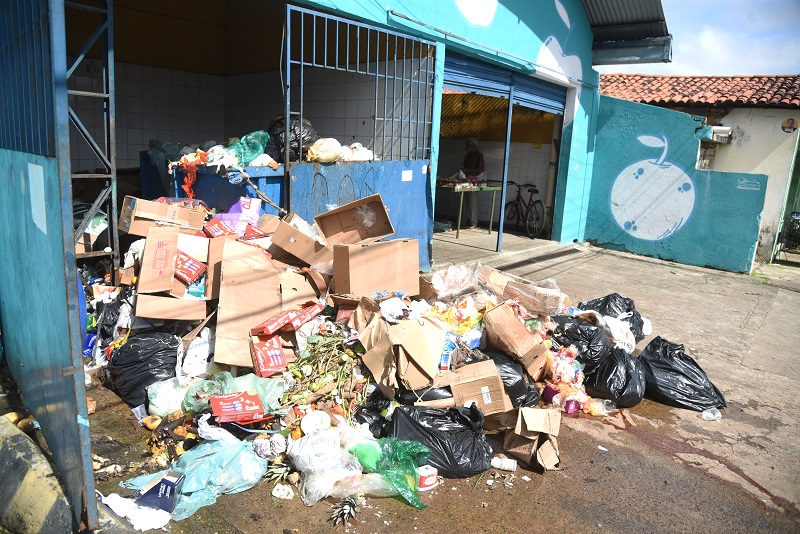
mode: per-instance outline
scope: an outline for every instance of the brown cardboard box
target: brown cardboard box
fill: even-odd
[[[252,360],[250,356],[250,328],[281,311],[280,271],[265,254],[255,247],[232,240],[225,240],[221,266],[221,281],[220,286],[214,362],[245,367],[252,367]]]
[[[308,265],[313,265],[321,263],[327,264],[333,261],[333,251],[288,223],[294,218],[294,214],[291,214],[279,223],[271,240],[273,244],[294,256]]]
[[[118,227],[119,231],[135,235],[146,236],[148,228],[155,226],[166,226],[190,228],[197,230],[202,230],[206,214],[200,212],[196,212],[183,207],[144,200],[130,196],[126,196],[123,201]]]
[[[517,423],[514,429],[507,432],[504,441],[505,451],[530,465],[539,464],[546,470],[556,469],[560,461],[557,440],[560,428],[561,412],[555,409],[519,408],[518,413]]]
[[[368,296],[378,291],[388,290],[392,291],[405,290],[409,296],[419,294],[419,256],[418,241],[414,239],[398,239],[367,244],[349,245],[336,245],[333,250],[334,268],[333,286],[336,293]]]
[[[506,412],[514,409],[509,397],[505,392],[501,378],[493,361],[488,360],[468,365],[456,370],[454,379],[450,385],[456,406],[464,406],[469,403],[474,402],[485,415]]]
[[[378,311],[372,315],[370,322],[359,335],[359,339],[367,352],[361,358],[375,378],[384,394],[392,398],[400,384],[407,389],[416,390],[431,384],[438,371],[439,360],[444,343],[445,331],[436,323],[427,319],[419,320],[404,320],[392,325],[386,324]]]
[[[533,379],[537,380],[541,378],[547,359],[547,349],[539,336],[528,331],[518,318],[514,309],[508,303],[488,310],[484,317],[485,332],[488,345],[505,352],[522,363]]]
[[[182,299],[155,295],[137,294],[136,298],[135,313],[137,317],[196,321],[206,319],[206,301],[202,300]]]
[[[527,284],[514,281],[509,281],[506,285],[502,294],[503,300],[515,299],[530,312],[549,315],[556,314],[562,309],[566,302],[566,297],[560,290],[552,288],[540,287],[533,284]]]
[[[510,277],[498,270],[488,266],[483,266],[479,274],[479,278],[480,282],[496,295],[502,297],[504,293],[507,284],[513,280]]]
[[[487,434],[496,434],[514,429],[516,425],[518,417],[518,413],[517,408],[506,412],[496,413],[485,417],[484,428],[484,432]]]
[[[146,241],[138,276],[137,290],[138,294],[148,294],[166,292],[177,298],[184,298],[188,285],[175,278],[175,257],[179,249],[200,261],[204,261],[207,267],[205,294],[207,300],[219,298],[219,270],[225,238],[210,239],[193,235],[182,234],[182,230],[175,227],[161,227],[155,226],[148,229]]]
[[[389,218],[388,213],[380,195],[376,194],[355,201],[317,216],[315,220],[320,232],[329,247],[340,244],[356,244],[377,241],[395,233],[395,231]]]

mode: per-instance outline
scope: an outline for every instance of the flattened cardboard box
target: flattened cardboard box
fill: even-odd
[[[280,271],[265,254],[255,247],[232,240],[225,240],[221,266],[221,274],[214,362],[245,367],[252,367],[252,360],[250,354],[250,329],[264,320],[281,312]]]
[[[378,194],[363,198],[319,215],[314,219],[321,234],[329,247],[340,244],[359,244],[377,241],[395,233],[386,208],[380,195]]]
[[[223,238],[211,239],[184,234],[180,229],[173,227],[150,227],[148,231],[137,283],[137,293],[142,294],[169,292],[173,297],[184,298],[188,285],[175,278],[175,259],[178,249],[205,263],[207,268],[206,274],[205,299],[210,300],[218,298],[219,290],[219,272],[224,242]]]
[[[123,201],[118,227],[120,231],[134,235],[146,236],[149,228],[155,226],[164,226],[181,227],[202,230],[205,218],[205,213],[197,212],[183,207],[145,200],[130,196],[126,196]]]
[[[207,301],[202,300],[180,299],[155,295],[137,294],[135,308],[135,317],[180,320],[202,320],[206,318],[206,305]]]
[[[413,239],[398,239],[367,244],[349,245],[336,245],[333,250],[334,268],[333,284],[335,293],[368,296],[380,291],[387,290],[391,291],[402,290],[411,296],[420,294],[420,289],[418,240]]]

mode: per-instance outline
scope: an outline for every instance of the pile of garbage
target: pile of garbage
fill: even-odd
[[[638,356],[634,348],[652,329],[631,300],[615,293],[573,306],[554,280],[527,281],[479,264],[453,266],[431,273],[419,273],[419,243],[412,239],[390,239],[395,230],[379,194],[321,213],[311,223],[292,213],[282,219],[262,213],[259,199],[243,198],[223,216],[205,212],[198,200],[166,199],[156,202],[127,197],[118,228],[140,238],[128,249],[119,287],[98,278],[86,280],[91,316],[86,348],[87,380],[95,374],[131,408],[146,433],[154,473],[124,481],[124,487],[137,491],[132,498],[105,497],[130,517],[141,517],[141,507],[163,511],[162,519],[184,519],[222,494],[242,491],[261,483],[274,483],[273,496],[292,499],[296,491],[307,506],[327,498],[341,499],[331,519],[342,523],[353,517],[363,498],[395,496],[417,509],[425,507],[419,495],[446,478],[471,477],[492,468],[515,470],[518,461],[542,473],[562,467],[557,440],[562,414],[583,413],[599,417],[637,404],[645,397],[673,406],[701,411],[725,407],[725,399],[683,347],[656,336]],[[489,441],[493,433],[502,444],[502,450]]]
[[[363,161],[372,161],[377,160],[373,152],[358,142],[343,146],[336,138],[321,138],[309,120],[294,118],[290,121],[288,136],[283,116],[277,116],[271,123],[268,130],[259,130],[251,132],[239,138],[232,138],[223,144],[208,142],[191,150],[182,150],[179,158],[169,162],[166,166],[170,173],[177,169],[183,170],[184,183],[181,187],[189,198],[196,197],[193,188],[199,168],[223,175],[242,173],[245,167],[268,167],[276,171],[279,165],[284,163],[287,147],[290,161],[299,161],[303,159],[309,162],[325,163]]]

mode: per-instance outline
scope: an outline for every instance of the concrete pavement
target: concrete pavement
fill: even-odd
[[[597,425],[594,420],[565,418],[566,426],[609,444],[627,444],[649,454],[653,445],[685,469],[703,472],[730,483],[772,509],[793,518],[800,518],[800,451],[796,399],[799,392],[800,368],[796,362],[800,353],[800,292],[800,265],[791,258],[776,264],[758,265],[751,276],[688,266],[589,246],[561,245],[536,240],[525,249],[525,237],[505,235],[505,252],[493,254],[494,242],[484,231],[463,231],[458,241],[448,234],[434,235],[433,256],[437,265],[446,265],[452,257],[462,262],[466,253],[481,262],[532,280],[554,278],[573,303],[616,292],[633,299],[639,312],[653,321],[653,334],[636,346],[640,352],[656,334],[684,346],[725,396],[728,404],[721,421],[705,422],[695,412],[665,407],[659,410],[623,410],[615,426]],[[634,439],[623,429],[632,424],[639,428]]]

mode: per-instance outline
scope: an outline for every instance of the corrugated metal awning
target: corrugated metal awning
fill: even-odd
[[[593,65],[670,62],[672,38],[668,31],[661,0],[615,0],[611,3],[607,0],[582,0],[589,21],[594,35],[593,48]]]

